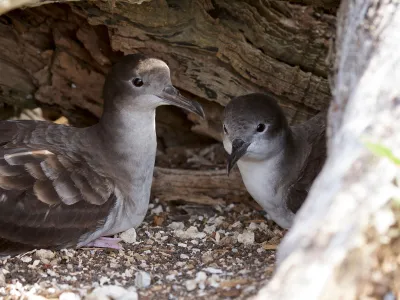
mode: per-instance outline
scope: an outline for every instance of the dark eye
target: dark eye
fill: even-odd
[[[225,125],[223,125],[223,129],[226,135],[227,133],[228,135],[228,133],[227,129]]]
[[[257,132],[263,132],[264,131],[266,127],[265,124],[258,124],[257,129],[256,128]]]
[[[143,81],[139,78],[136,78],[132,81],[133,83],[136,87],[141,87],[143,85]]]

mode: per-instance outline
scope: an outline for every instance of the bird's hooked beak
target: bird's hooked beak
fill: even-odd
[[[202,118],[204,119],[205,118],[205,114],[203,109],[201,105],[197,102],[192,100],[190,100],[182,96],[178,90],[173,86],[171,85],[167,85],[163,90],[159,96],[158,94],[158,96],[168,103],[172,105],[177,106],[184,109],[194,113],[198,115]]]
[[[231,170],[239,159],[246,153],[247,149],[250,145],[251,144],[240,139],[234,139],[232,143],[232,150],[230,156],[228,157],[227,170],[228,175],[229,175]]]

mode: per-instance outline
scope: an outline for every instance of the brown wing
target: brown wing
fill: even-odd
[[[287,207],[295,214],[300,208],[307,196],[310,188],[313,182],[321,170],[325,162],[327,153],[326,140],[326,112],[321,112],[304,124],[299,129],[306,133],[308,144],[313,145],[310,152],[306,159],[297,181],[290,187],[287,199]]]
[[[76,245],[83,234],[93,232],[104,223],[109,212],[115,204],[115,198],[113,185],[111,181],[95,172],[79,154],[77,150],[76,139],[80,137],[72,128],[43,122],[21,121],[12,122],[3,120],[0,124],[0,255],[10,255],[37,248],[44,248],[57,249]],[[69,148],[63,142],[70,140]]]

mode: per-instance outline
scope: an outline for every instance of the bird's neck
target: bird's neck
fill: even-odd
[[[110,112],[106,111],[103,114],[99,122],[96,126],[100,136],[102,137],[107,144],[111,144],[114,146],[114,150],[119,151],[125,151],[132,147],[146,148],[155,138],[156,134],[155,125],[155,109],[145,111],[132,111],[114,110]]]
[[[300,171],[302,162],[302,144],[292,131],[288,130],[283,137],[277,150],[272,152],[267,158],[262,160],[240,159],[238,162],[238,166],[247,189],[255,200],[266,209],[266,206],[270,205],[275,206],[275,201],[281,201],[279,188],[289,182],[293,180],[294,176]]]
[[[98,146],[103,148],[102,152],[104,157],[98,158],[106,161],[105,165],[110,164],[110,169],[115,170],[114,178],[119,181],[135,181],[136,177],[146,176],[146,180],[150,180],[153,171],[157,146],[155,124],[155,110],[150,110],[146,111],[115,111],[109,112],[105,111],[98,124],[90,130],[94,130],[99,142]]]

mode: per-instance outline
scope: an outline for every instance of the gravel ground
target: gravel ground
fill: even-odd
[[[273,271],[275,258],[275,249],[284,233],[279,228],[263,218],[260,212],[250,209],[246,204],[231,204],[225,207],[192,205],[173,206],[165,203],[160,203],[155,199],[143,224],[137,231],[133,230],[120,234],[123,251],[92,248],[54,252],[46,250],[40,250],[0,261],[0,298],[11,299],[40,299],[81,299],[88,295],[86,299],[152,299],[156,297],[160,299],[217,299],[226,298],[245,299],[254,294],[270,277]]]

